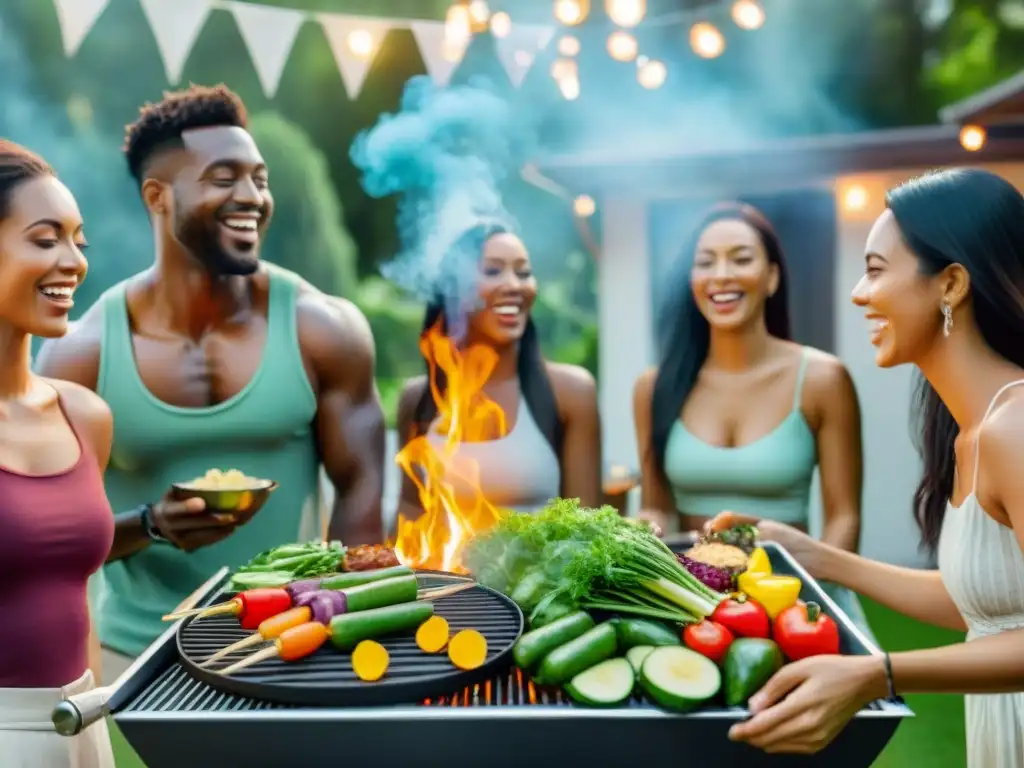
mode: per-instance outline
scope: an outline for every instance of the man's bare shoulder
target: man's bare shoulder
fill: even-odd
[[[103,301],[98,300],[77,320],[70,323],[68,331],[63,337],[45,340],[35,358],[34,368],[37,373],[45,377],[74,382],[93,391],[97,389],[103,334]]]
[[[309,289],[301,288],[297,299],[296,310],[300,344],[310,352],[319,351],[373,356],[374,344],[369,322],[359,308],[350,300],[325,294],[310,286]]]

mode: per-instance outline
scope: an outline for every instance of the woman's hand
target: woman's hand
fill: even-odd
[[[817,540],[805,533],[789,525],[769,520],[759,520],[751,516],[725,511],[718,515],[706,524],[705,533],[724,531],[739,525],[753,525],[757,527],[760,539],[777,543],[793,556],[814,578],[822,578],[820,571],[824,546]]]
[[[730,728],[729,739],[743,741],[770,753],[814,754],[826,747],[840,732],[859,710],[870,702],[886,695],[887,688],[884,665],[881,657],[824,655],[809,658],[784,666],[749,702],[753,718]]]
[[[637,514],[637,519],[647,522],[655,536],[662,537],[669,529],[670,524],[668,515],[660,510],[652,509],[640,509]]]

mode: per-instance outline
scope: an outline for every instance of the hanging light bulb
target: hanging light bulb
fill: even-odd
[[[629,28],[637,26],[643,19],[646,13],[646,0],[606,0],[605,5],[606,14],[611,21],[618,26]]]
[[[574,26],[583,22],[589,14],[590,8],[590,4],[589,0],[555,0],[554,7],[554,14],[556,19],[563,24],[570,26]]]
[[[853,184],[845,189],[842,195],[842,207],[845,212],[857,212],[864,211],[867,207],[869,200],[869,196],[865,187],[859,184]]]
[[[446,16],[444,32],[445,40],[457,44],[463,42],[468,42],[472,35],[472,23],[468,7],[460,3],[449,7]]]
[[[698,56],[709,59],[715,58],[723,53],[726,46],[724,36],[714,25],[706,22],[699,22],[690,29],[690,43],[693,50]]]
[[[982,149],[986,141],[987,135],[985,129],[980,126],[972,125],[967,125],[962,128],[959,136],[961,145],[968,151],[974,152]]]
[[[472,24],[479,25],[485,28],[490,18],[490,10],[486,0],[472,0],[468,6],[468,13]]]
[[[593,215],[596,211],[596,204],[592,197],[584,194],[575,198],[573,205],[574,214],[578,217],[585,218]]]
[[[497,38],[504,38],[508,36],[511,31],[512,22],[508,13],[502,11],[494,14],[490,17],[490,28],[493,35]]]
[[[633,60],[637,56],[638,48],[636,39],[630,33],[620,30],[618,30],[609,35],[607,42],[607,49],[611,57],[616,60],[625,62]]]
[[[639,84],[646,89],[653,90],[658,88],[665,82],[667,75],[667,68],[661,61],[650,59],[638,68],[637,77]]]
[[[552,78],[559,82],[566,79],[578,79],[578,67],[575,60],[568,58],[560,58],[555,60],[552,64],[550,72]]]
[[[765,20],[765,14],[763,9],[758,0],[735,0],[731,8],[731,15],[735,24],[742,29],[749,30],[754,30],[760,28],[763,24]]]
[[[351,31],[347,37],[346,42],[351,53],[358,58],[366,60],[372,56],[375,46],[375,42],[372,35],[368,30],[362,29],[357,29]]]
[[[580,80],[576,77],[568,77],[558,81],[559,88],[564,98],[571,101],[579,98],[580,94]]]
[[[571,35],[565,35],[559,39],[557,47],[558,53],[562,56],[572,57],[579,54],[581,47],[579,40],[575,37]]]

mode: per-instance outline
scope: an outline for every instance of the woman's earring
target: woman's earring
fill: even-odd
[[[945,337],[949,337],[953,328],[952,306],[947,302],[943,302],[941,309],[944,320],[943,327],[943,333]]]

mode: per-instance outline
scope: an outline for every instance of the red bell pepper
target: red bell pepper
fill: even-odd
[[[683,631],[683,641],[686,646],[717,663],[722,661],[734,639],[734,635],[724,626],[714,621],[705,620],[695,624],[687,625]]]
[[[241,592],[229,601],[208,608],[199,613],[197,618],[206,618],[219,615],[230,615],[237,616],[243,629],[254,630],[266,619],[292,608],[292,599],[290,594],[285,588],[259,588]]]
[[[816,603],[810,602],[805,605],[797,604],[785,610],[775,619],[773,635],[776,642],[786,657],[793,661],[817,655],[840,653],[840,639],[837,625],[830,617],[822,613],[820,607]]]
[[[730,631],[737,637],[770,638],[771,621],[764,607],[741,593],[720,603],[710,618]]]

